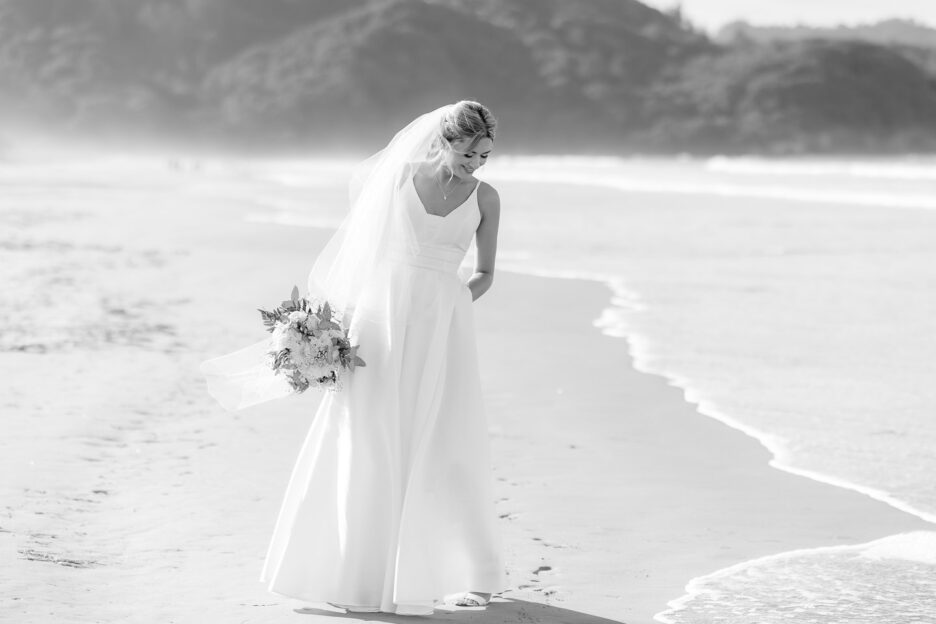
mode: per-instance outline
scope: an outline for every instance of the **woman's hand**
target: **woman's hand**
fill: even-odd
[[[489,273],[478,271],[476,271],[469,279],[465,285],[471,295],[473,301],[477,300],[481,295],[489,289],[493,281],[493,275]]]

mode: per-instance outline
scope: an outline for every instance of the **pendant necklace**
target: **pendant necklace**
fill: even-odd
[[[455,189],[454,185],[453,188],[447,194],[443,187],[443,186],[439,179],[434,176],[433,176],[436,181],[438,186],[439,186],[443,199],[443,201],[447,201],[448,195]]]

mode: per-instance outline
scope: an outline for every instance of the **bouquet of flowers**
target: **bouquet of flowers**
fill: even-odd
[[[284,374],[296,393],[302,393],[311,386],[333,390],[341,390],[344,369],[353,372],[356,366],[365,366],[365,362],[356,354],[359,345],[351,346],[347,330],[334,320],[331,308],[327,301],[316,306],[307,299],[299,297],[298,288],[294,286],[290,300],[283,301],[280,306],[271,311],[259,309],[265,326],[272,335],[271,339],[270,364],[276,374]]]

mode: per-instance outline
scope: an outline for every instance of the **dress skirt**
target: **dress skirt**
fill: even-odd
[[[272,592],[313,603],[328,602],[399,613],[424,612],[446,595],[462,591],[499,592],[505,588],[493,499],[488,434],[479,373],[471,293],[456,272],[464,250],[428,243],[421,258],[408,264],[396,264],[378,279],[389,279],[391,298],[373,304],[392,307],[379,327],[373,320],[362,320],[352,329],[367,365],[349,376],[342,391],[324,393],[292,472],[261,576]],[[379,341],[390,341],[379,349],[369,349]]]

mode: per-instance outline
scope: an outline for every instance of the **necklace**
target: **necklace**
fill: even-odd
[[[436,182],[439,188],[442,195],[444,201],[446,201],[450,193],[458,186],[457,182],[447,193],[443,187],[443,186],[439,179],[435,176],[432,177]]]

